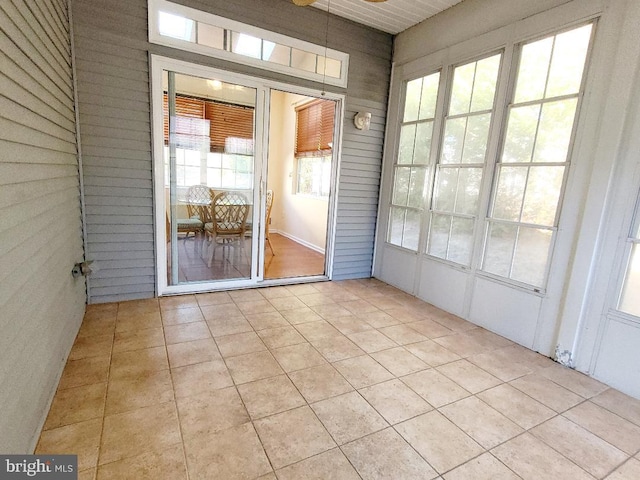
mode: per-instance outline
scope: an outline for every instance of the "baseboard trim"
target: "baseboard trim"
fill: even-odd
[[[285,237],[305,247],[315,251],[324,255],[325,253],[325,249],[306,241],[288,233],[280,230],[270,229],[270,233],[276,233]]]

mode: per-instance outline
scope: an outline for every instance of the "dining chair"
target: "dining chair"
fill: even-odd
[[[273,204],[274,196],[273,190],[267,190],[266,203],[266,210],[265,233],[265,239],[270,249],[273,256],[276,255],[271,242],[269,234],[270,226],[271,213]]]
[[[205,240],[208,238],[211,244],[211,252],[208,262],[208,267],[210,268],[215,257],[215,253],[217,246],[238,248],[237,254],[243,251],[245,239],[246,224],[249,211],[249,205],[244,194],[233,191],[227,191],[216,194],[213,199],[211,206],[211,218],[204,224]]]

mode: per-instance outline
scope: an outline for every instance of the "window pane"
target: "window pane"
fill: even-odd
[[[464,145],[464,149],[462,157],[462,163],[484,163],[487,143],[491,118],[491,114],[485,114],[468,117],[467,128]]]
[[[555,42],[549,75],[546,98],[575,93],[579,92],[592,29],[592,24],[557,35]]]
[[[567,156],[570,143],[577,103],[577,99],[568,99],[563,101],[548,103],[542,107],[542,111],[535,148],[535,152],[533,161],[542,162],[563,162],[567,161]]]
[[[511,266],[511,260],[515,244],[517,232],[517,226],[498,223],[490,223],[487,238],[483,267],[484,271],[504,277],[509,277]]]
[[[411,175],[411,168],[407,167],[396,167],[395,172],[395,179],[392,200],[393,205],[406,206],[408,201],[409,186]]]
[[[509,162],[530,162],[532,156],[540,110],[540,105],[529,106],[512,108],[510,111],[504,149],[501,161],[506,163]]]
[[[521,56],[515,95],[515,103],[525,102],[544,98],[545,88],[553,44],[553,37],[549,37],[532,43],[527,44],[522,47]]]
[[[452,212],[454,211],[458,178],[459,168],[438,168],[436,175],[434,198],[434,202],[433,208],[439,211]]]
[[[221,28],[198,22],[197,37],[197,43],[203,45],[221,50],[224,50],[224,38],[225,30]]]
[[[289,66],[291,59],[291,47],[264,41],[265,47],[263,51],[263,60],[278,64],[283,65]],[[271,43],[268,48],[266,46]]]
[[[547,262],[552,236],[552,232],[548,230],[520,227],[515,253],[511,278],[524,283],[535,286],[541,286],[544,284]]]
[[[292,48],[291,59],[291,66],[294,68],[306,71],[316,73],[316,63],[317,55],[312,53]]]
[[[413,161],[417,164],[428,164],[430,155],[432,138],[433,125],[432,121],[417,124],[416,135],[415,148]]]
[[[262,50],[262,41],[261,39],[244,33],[232,32],[232,52],[249,57],[260,59]]]
[[[519,221],[525,186],[527,178],[528,168],[524,167],[510,167],[500,166],[498,180],[494,202],[492,216],[494,218],[512,221]]]
[[[456,201],[455,212],[464,214],[475,215],[477,214],[482,174],[482,168],[460,168]]]
[[[448,259],[454,262],[464,265],[469,265],[471,258],[473,239],[473,233],[474,219],[460,218],[455,217],[452,219],[451,238],[449,244]]]
[[[462,118],[450,119],[446,121],[441,160],[441,163],[446,164],[456,164],[461,162],[467,120],[466,116]]]
[[[451,97],[450,102],[449,115],[455,115],[467,113],[470,111],[471,99],[473,88],[473,84],[476,65],[476,62],[471,63],[455,68]]]
[[[177,15],[164,12],[159,12],[158,21],[158,28],[161,35],[191,42],[195,42],[195,23],[193,20]]]
[[[406,217],[405,221],[402,246],[412,250],[417,251],[419,242],[420,224],[420,213],[415,211],[408,211],[406,213]]]
[[[525,223],[531,223],[540,225],[553,226],[555,223],[556,212],[561,191],[565,167],[530,167],[521,221]]]
[[[430,233],[428,253],[434,256],[441,258],[446,259],[449,236],[451,225],[451,216],[448,215],[432,214]]]
[[[390,212],[390,221],[388,242],[400,246],[402,245],[402,237],[404,225],[405,210],[400,208],[395,207],[391,207]]]
[[[411,178],[409,188],[408,205],[415,208],[423,208],[423,192],[424,188],[425,168],[411,168]]]
[[[414,145],[416,137],[416,124],[406,125],[401,127],[400,141],[398,155],[398,164],[410,164],[413,162],[414,150]]]
[[[419,114],[419,119],[426,119],[435,117],[435,112],[438,90],[440,76],[439,72],[428,76],[424,77],[423,81]]]
[[[221,170],[212,168],[207,168],[207,185],[210,187],[216,187],[218,188],[222,186],[221,177]]]
[[[403,121],[405,122],[414,121],[418,119],[420,105],[422,86],[422,77],[408,82],[406,89],[405,104],[404,117]]]
[[[478,62],[475,77],[473,94],[471,106],[471,112],[474,112],[493,109],[495,91],[500,64],[502,54],[499,54],[482,60]]]
[[[316,73],[324,75],[335,78],[340,78],[341,70],[341,63],[340,61],[322,56],[318,56],[317,69]]]
[[[640,317],[640,295],[637,293],[640,292],[640,245],[636,244],[633,245],[631,255],[624,282],[621,296],[618,308],[621,311]]]

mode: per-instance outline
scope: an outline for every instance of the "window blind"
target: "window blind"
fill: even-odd
[[[321,100],[319,99],[303,105],[296,108],[297,117],[295,151],[296,156],[322,156],[331,152],[333,141],[334,122],[335,110],[335,102],[330,100]]]

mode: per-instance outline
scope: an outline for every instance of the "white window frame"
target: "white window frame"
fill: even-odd
[[[252,26],[202,11],[163,0],[148,0],[148,22],[149,42],[156,44],[172,47],[258,68],[318,82],[325,84],[346,88],[348,79],[349,54]],[[176,15],[195,22],[196,31],[198,22],[233,32],[245,34],[280,45],[296,49],[316,55],[316,72],[320,68],[319,63],[322,58],[326,58],[340,62],[341,66],[339,78],[319,73],[311,72],[293,67],[243,55],[226,50],[211,47],[197,43],[197,37],[194,41],[162,35],[159,29],[159,12]]]

